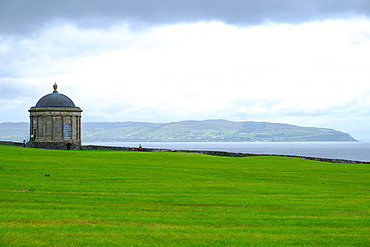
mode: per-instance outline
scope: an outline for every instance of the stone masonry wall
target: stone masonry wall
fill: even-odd
[[[81,144],[80,146],[79,142],[43,142],[31,141],[26,144],[27,147],[36,148],[50,149],[65,150],[81,150]]]
[[[163,149],[159,149],[143,148],[142,152],[168,152],[191,153],[197,153],[209,155],[223,156],[234,157],[240,157],[263,156],[274,156],[285,157],[298,158],[319,161],[323,162],[338,163],[347,163],[366,164],[370,164],[370,162],[358,161],[339,159],[322,158],[314,157],[302,156],[286,155],[264,154],[240,153],[235,153],[220,151],[191,150],[179,150]],[[120,147],[106,146],[102,146],[86,145],[88,146],[74,147],[70,148],[76,150],[82,149],[80,150],[101,150],[122,151],[138,151],[138,149],[133,147]],[[12,145],[23,146],[23,143],[15,142],[0,141],[0,145]],[[55,149],[61,149],[60,147]],[[66,148],[61,148],[64,149]]]
[[[21,142],[4,141],[0,141],[0,145],[14,145],[22,147],[26,145],[25,144]]]
[[[194,150],[179,150],[163,149],[159,149],[143,148],[143,152],[169,152],[192,153],[197,153],[209,155],[224,156],[235,157],[239,157],[262,156],[276,156],[285,157],[298,158],[319,161],[323,162],[340,163],[349,163],[366,164],[370,164],[370,162],[358,161],[339,159],[322,158],[316,157],[301,156],[287,155],[264,154],[241,153],[235,153],[220,151],[216,151]],[[88,146],[82,146],[82,150],[104,150],[127,151],[138,151],[138,148],[126,147],[122,147],[100,146],[96,146],[90,145]]]

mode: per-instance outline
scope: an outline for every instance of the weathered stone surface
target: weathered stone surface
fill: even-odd
[[[30,141],[27,145],[30,147],[57,149],[79,149],[81,145],[81,114],[82,110],[79,108],[39,108],[33,107],[29,110],[30,114]],[[68,124],[68,130],[66,127]]]
[[[25,145],[28,147],[37,148],[51,149],[68,150],[80,150],[81,148],[81,143],[79,142],[43,142],[31,141],[33,142],[29,142]]]
[[[73,101],[66,96],[58,93],[56,84],[54,84],[54,93],[46,95],[39,100],[35,107],[31,107],[29,110],[30,114],[30,140],[27,144],[28,147],[54,149],[72,149],[76,150],[81,148],[81,114],[82,110],[74,105]]]
[[[11,145],[22,146],[20,147],[25,146],[25,143],[18,142],[4,141],[0,141],[0,145]]]

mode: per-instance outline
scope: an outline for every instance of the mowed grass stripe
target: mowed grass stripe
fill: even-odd
[[[0,145],[0,246],[31,246],[35,245],[44,246],[56,245],[65,246],[249,246],[368,246],[370,242],[370,188],[369,176],[370,166],[366,164],[338,164],[283,157],[246,157],[242,158],[213,156],[187,153],[160,153],[105,151],[66,151],[34,149]]]

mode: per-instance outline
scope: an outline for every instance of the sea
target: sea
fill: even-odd
[[[222,151],[236,153],[269,154],[280,155],[289,155],[336,159],[340,159],[370,162],[370,142],[143,142],[84,142],[83,145],[111,146],[122,147],[138,147],[140,143],[145,148],[180,150],[195,150]]]

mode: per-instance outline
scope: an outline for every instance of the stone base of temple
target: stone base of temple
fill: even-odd
[[[27,147],[36,148],[52,149],[67,150],[81,150],[81,142],[66,141],[64,142],[45,142],[31,141],[26,144]]]

